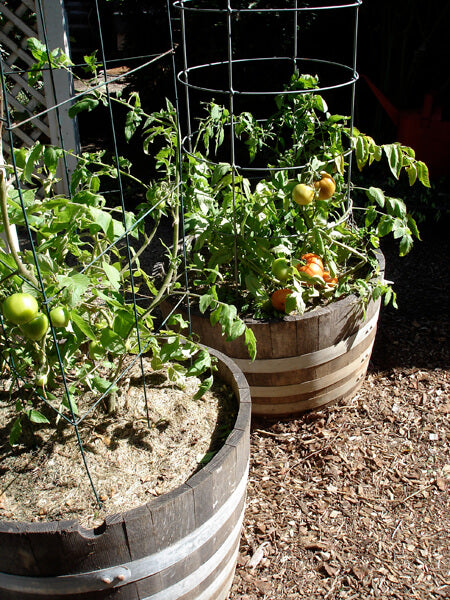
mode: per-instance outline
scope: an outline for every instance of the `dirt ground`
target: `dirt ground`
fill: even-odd
[[[260,421],[253,423],[247,507],[236,574],[229,600],[252,600],[413,599],[428,600],[450,598],[450,431],[449,427],[450,397],[448,300],[449,295],[448,239],[442,226],[428,228],[409,256],[399,259],[390,245],[384,248],[387,261],[386,279],[395,280],[399,309],[383,308],[368,376],[360,392],[347,404],[339,404],[294,420],[271,423]]]

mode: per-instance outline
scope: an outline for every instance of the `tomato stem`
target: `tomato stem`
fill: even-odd
[[[322,231],[322,235],[330,242],[348,251],[356,256],[357,256],[365,263],[367,263],[367,257],[354,248],[351,247],[346,244],[342,243],[328,235],[325,231]]]
[[[7,195],[7,189],[5,177],[3,171],[0,169],[0,205],[4,231],[9,248],[9,250],[17,266],[18,273],[24,278],[31,282],[36,288],[40,288],[39,283],[33,273],[23,264],[15,246],[8,214]]]

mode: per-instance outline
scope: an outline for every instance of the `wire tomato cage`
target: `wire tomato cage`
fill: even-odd
[[[346,92],[345,108],[348,119],[349,139],[339,158],[347,161],[346,174],[346,199],[343,211],[328,224],[330,228],[348,221],[352,214],[351,186],[352,174],[352,155],[351,138],[353,134],[356,85],[359,77],[356,69],[357,53],[358,15],[362,0],[351,2],[300,2],[296,0],[279,1],[270,7],[264,2],[181,0],[176,0],[172,6],[180,18],[183,64],[177,75],[180,92],[180,98],[184,97],[184,106],[180,111],[183,136],[182,151],[191,158],[198,159],[198,154],[193,152],[194,142],[200,133],[195,123],[199,105],[220,99],[229,114],[226,132],[227,149],[222,154],[231,166],[233,182],[245,174],[252,181],[257,181],[264,175],[272,176],[283,170],[289,178],[300,177],[309,168],[307,163],[283,166],[250,164],[243,161],[237,126],[239,106],[267,109],[267,102],[281,96],[294,98],[314,94],[329,94],[335,96],[341,92]],[[313,89],[286,89],[285,83],[293,73],[319,74],[319,85]],[[213,44],[205,44],[201,31],[214,31]],[[269,50],[274,47],[283,50],[283,54],[270,55]],[[267,120],[267,114],[258,115],[257,123],[264,124]],[[207,51],[214,54],[211,61],[201,61]],[[345,23],[346,33],[342,34],[335,22]],[[234,219],[233,232],[235,239],[239,236],[238,225]],[[308,48],[317,51],[312,57],[302,53]],[[236,214],[236,196],[233,184],[233,213]],[[208,165],[219,164],[210,158],[202,157]],[[235,244],[235,273],[237,273],[237,245]],[[324,165],[332,163],[335,158],[329,158]],[[343,48],[350,51],[343,58]],[[337,61],[337,46],[341,52]]]

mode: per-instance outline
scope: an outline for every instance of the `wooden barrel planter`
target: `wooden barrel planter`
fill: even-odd
[[[234,427],[221,448],[211,461],[179,487],[135,509],[108,517],[100,528],[84,530],[76,520],[48,523],[0,522],[0,599],[5,600],[81,600],[102,599],[139,600],[223,600],[228,596],[234,574],[244,510],[249,458],[249,438],[251,403],[248,385],[242,373],[232,361],[215,350],[210,350],[218,359],[219,377],[232,388],[240,405]]]
[[[211,327],[208,317],[191,311],[192,330],[199,335],[202,342],[219,350],[233,359],[242,370],[250,386],[253,414],[268,417],[280,417],[293,416],[329,403],[350,399],[362,385],[366,374],[375,338],[381,300],[371,301],[365,308],[355,295],[351,295],[324,307],[299,316],[287,316],[282,320],[246,320],[246,324],[253,330],[257,343],[257,358],[253,362],[249,360],[247,350],[241,338],[228,343],[222,335],[220,326]],[[384,257],[380,253],[379,260],[380,271],[384,273]]]

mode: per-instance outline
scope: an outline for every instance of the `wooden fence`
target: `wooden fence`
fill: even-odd
[[[7,4],[0,2],[0,43],[6,86],[6,98],[14,119],[12,126],[13,142],[14,147],[31,146],[38,140],[44,143],[50,143],[78,151],[79,147],[76,122],[68,118],[67,113],[68,105],[52,109],[57,104],[65,101],[73,95],[72,82],[70,73],[57,71],[53,73],[53,83],[49,73],[44,73],[44,82],[39,85],[29,86],[27,79],[27,71],[35,61],[27,47],[27,38],[36,37],[43,42],[47,41],[50,50],[60,47],[66,54],[70,54],[63,0],[8,0]],[[11,153],[9,131],[3,127],[3,152],[6,161]]]

